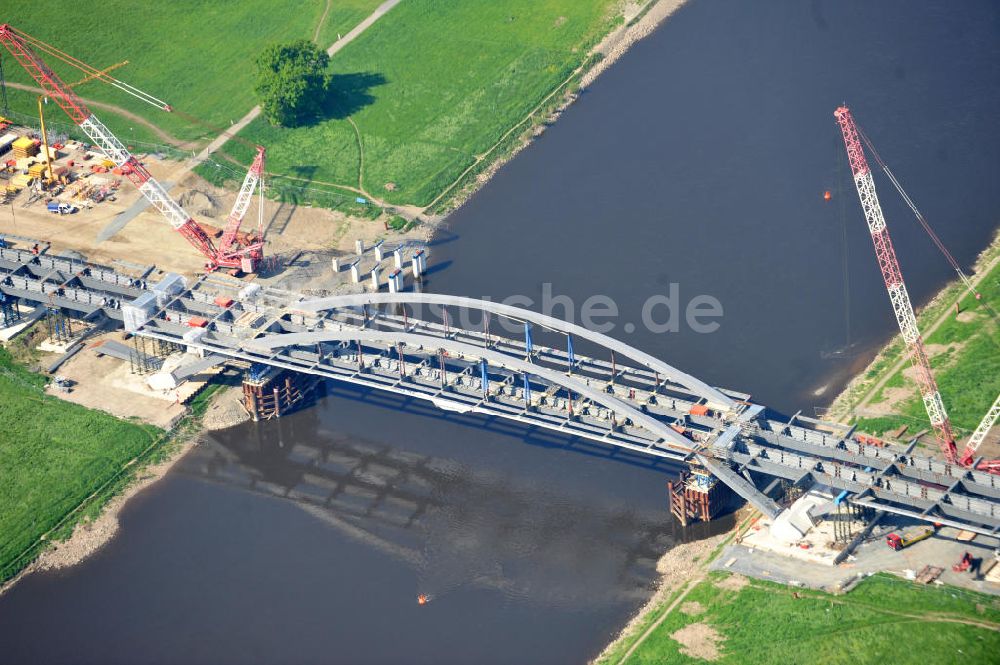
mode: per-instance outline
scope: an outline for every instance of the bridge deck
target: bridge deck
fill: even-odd
[[[777,507],[756,489],[753,477],[776,477],[799,483],[817,482],[853,494],[852,501],[891,512],[989,534],[1000,534],[1000,477],[893,448],[873,446],[857,440],[850,429],[797,416],[786,422],[772,419],[744,393],[705,386],[697,380],[620,343],[601,345],[602,335],[587,335],[590,342],[608,356],[600,359],[494,334],[485,325],[479,330],[454,326],[448,313],[452,300],[427,294],[370,295],[308,300],[295,293],[264,289],[251,298],[239,298],[232,288],[233,303],[225,308],[214,302],[220,285],[203,280],[168,298],[135,334],[188,346],[210,356],[265,364],[427,400],[441,408],[505,418],[643,454],[684,463],[704,463],[726,484],[769,514]],[[0,251],[0,290],[7,296],[88,315],[100,311],[116,321],[123,320],[123,306],[148,291],[144,281],[107,268],[3,247]],[[553,335],[571,335],[576,330],[513,307],[502,315],[517,325],[533,322]],[[413,306],[445,302],[427,315]],[[192,328],[194,316],[208,320],[205,328]],[[492,303],[480,314],[501,317]]]

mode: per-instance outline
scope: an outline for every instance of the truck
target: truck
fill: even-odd
[[[63,202],[51,201],[47,203],[47,209],[50,213],[63,215],[75,213],[78,209],[74,205]]]
[[[935,533],[935,529],[931,527],[926,527],[905,532],[901,535],[894,533],[890,533],[886,538],[886,542],[889,547],[895,551],[899,551],[931,536]]]

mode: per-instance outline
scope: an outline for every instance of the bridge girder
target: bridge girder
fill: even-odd
[[[369,305],[427,305],[450,306],[483,311],[518,321],[532,323],[557,332],[588,340],[663,376],[668,380],[681,386],[706,400],[711,408],[721,411],[732,412],[737,408],[737,402],[716,388],[650,355],[611,337],[553,317],[526,309],[480,299],[439,294],[402,292],[341,295],[301,301],[294,304],[292,309],[312,313],[318,313],[328,310]]]
[[[440,349],[469,358],[485,360],[488,364],[523,374],[535,376],[550,383],[567,389],[613,411],[624,419],[628,418],[637,426],[646,430],[660,439],[655,445],[670,448],[685,453],[693,452],[694,443],[668,426],[609,394],[594,388],[574,377],[506,354],[449,339],[415,334],[366,329],[357,329],[344,331],[327,331],[304,333],[286,333],[270,335],[249,340],[242,344],[243,350],[255,353],[269,354],[280,348],[291,346],[306,346],[311,347],[324,342],[361,342],[390,345],[402,344],[417,350]]]

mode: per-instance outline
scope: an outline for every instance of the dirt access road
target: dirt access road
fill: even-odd
[[[182,168],[171,174],[174,183],[178,183],[249,124],[260,115],[261,109],[258,104],[229,128],[214,139],[194,157],[186,162]],[[327,53],[332,56],[358,37],[381,17],[398,4],[402,0],[386,0],[352,30],[328,48]],[[116,220],[101,232],[101,237],[110,238],[120,232],[133,217],[122,220]],[[136,210],[134,216],[148,207],[148,203]],[[167,187],[168,191],[173,187]]]

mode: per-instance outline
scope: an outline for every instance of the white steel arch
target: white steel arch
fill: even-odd
[[[596,343],[655,372],[706,400],[712,409],[729,412],[735,410],[736,401],[710,385],[642,351],[608,336],[556,318],[533,311],[480,299],[439,294],[417,293],[373,293],[337,296],[301,301],[291,305],[292,309],[313,313],[332,309],[370,305],[398,304],[451,306],[481,310],[512,319],[536,324],[554,331],[570,335]]]
[[[360,341],[379,344],[403,344],[416,350],[441,349],[460,354],[466,359],[483,359],[490,365],[534,376],[563,387],[609,409],[659,438],[653,445],[687,453],[693,451],[694,443],[663,423],[605,392],[598,390],[575,378],[554,370],[530,363],[512,356],[454,340],[409,333],[403,333],[366,329],[356,330],[274,334],[246,341],[242,346],[243,350],[259,353],[270,353],[280,348],[291,346],[313,346],[322,342],[345,342]]]

